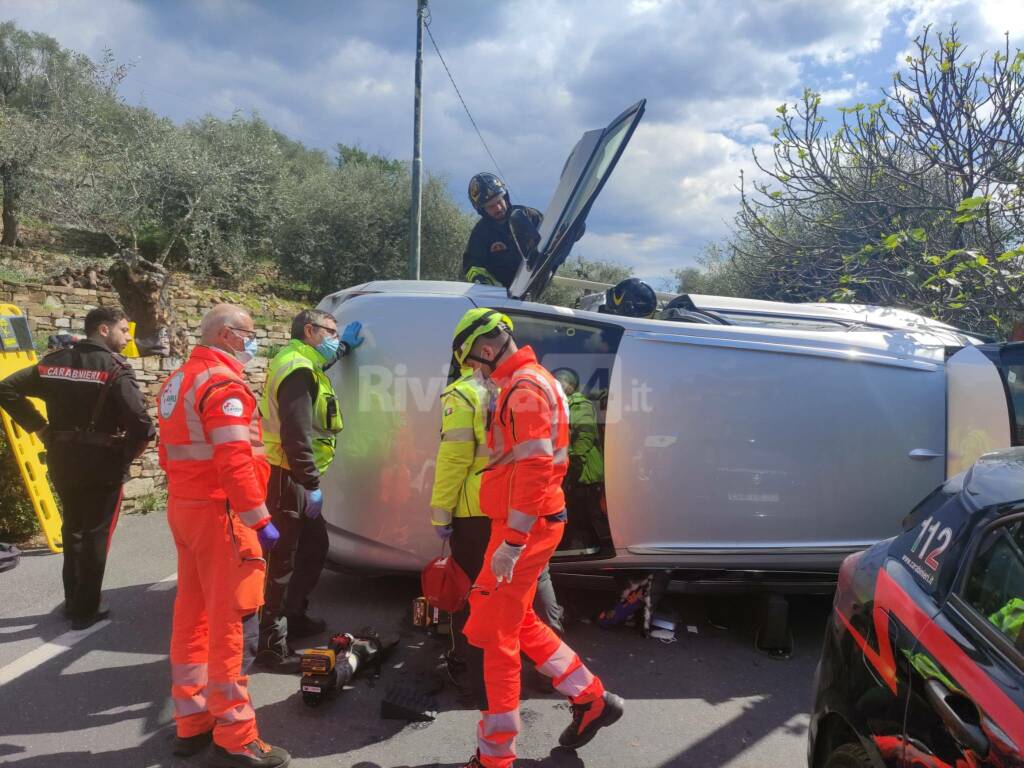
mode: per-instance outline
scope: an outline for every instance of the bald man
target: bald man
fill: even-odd
[[[178,578],[170,651],[173,701],[177,732],[173,753],[182,757],[197,754],[212,742],[211,766],[286,766],[291,760],[287,752],[261,741],[247,687],[247,675],[256,651],[266,568],[266,556],[278,538],[265,503],[269,465],[264,456],[257,400],[243,379],[244,366],[257,354],[253,319],[242,308],[223,303],[214,307],[201,319],[201,340],[185,363],[167,379],[159,394],[160,462],[168,477],[168,519],[178,553]]]

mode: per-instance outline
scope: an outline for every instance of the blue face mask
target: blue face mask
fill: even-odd
[[[318,345],[315,348],[325,359],[328,365],[335,362],[340,348],[340,340],[336,337],[326,338]]]
[[[238,351],[234,351],[233,354],[236,359],[244,365],[250,362],[256,356],[258,349],[258,341],[254,338],[245,340],[243,349]]]

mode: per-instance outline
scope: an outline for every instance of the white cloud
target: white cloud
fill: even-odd
[[[439,0],[432,4],[432,30],[481,129],[511,183],[516,200],[543,207],[555,186],[562,162],[583,130],[600,126],[639,97],[648,96],[648,113],[592,214],[579,252],[622,259],[642,274],[663,274],[692,260],[704,242],[722,237],[737,208],[739,170],[754,171],[750,148],[767,153],[776,105],[798,96],[813,69],[826,105],[840,105],[886,83],[868,82],[858,73],[859,61],[877,52],[894,21],[915,33],[924,20],[951,9],[969,20],[971,29],[988,35],[997,25],[1024,28],[1024,4],[1018,0],[987,0],[979,6],[933,0],[742,0],[724,5],[713,0],[594,0],[584,5],[571,0],[517,0],[496,4]],[[65,45],[96,56],[105,47],[136,64],[126,84],[125,94],[181,121],[211,111],[223,117],[236,109],[255,110],[288,135],[329,150],[339,141],[404,158],[410,156],[412,139],[412,13],[396,13],[394,4],[353,0],[344,4],[280,6],[231,0],[155,5],[116,0],[4,0],[4,10],[26,28],[48,32]],[[424,146],[426,168],[447,174],[460,202],[467,177],[491,165],[427,39],[425,43]]]

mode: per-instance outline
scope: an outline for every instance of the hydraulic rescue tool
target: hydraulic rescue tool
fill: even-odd
[[[384,647],[378,635],[371,631],[365,631],[357,636],[346,633],[333,634],[327,645],[301,651],[301,690],[303,703],[311,707],[319,706],[325,699],[333,699],[344,686],[349,683],[360,669],[371,665],[379,669]]]

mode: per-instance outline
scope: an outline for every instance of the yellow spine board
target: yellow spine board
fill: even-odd
[[[0,414],[11,447],[32,504],[51,551],[56,553],[62,552],[61,517],[48,480],[46,467],[39,457],[46,449],[34,434],[27,433],[11,420],[5,411]],[[33,348],[20,348],[9,318],[20,318],[23,314],[15,305],[0,304],[0,379],[35,363],[37,358]],[[32,402],[45,417],[46,412],[44,403],[34,398]]]
[[[138,358],[140,355],[135,339],[136,323],[130,320],[129,325],[129,334],[131,339],[122,351],[121,354],[127,358]]]

